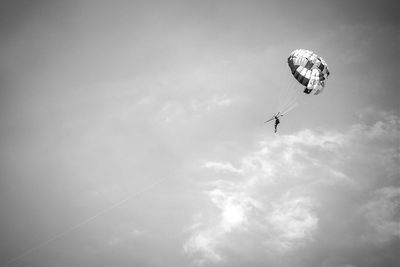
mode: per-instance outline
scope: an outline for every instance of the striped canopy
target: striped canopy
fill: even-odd
[[[330,74],[326,62],[320,57],[313,52],[309,50],[301,49],[297,49],[292,52],[288,58],[288,64],[290,68],[292,73],[296,80],[306,87],[304,91],[306,94],[310,94],[311,92],[316,95],[320,93],[325,88],[326,80]]]

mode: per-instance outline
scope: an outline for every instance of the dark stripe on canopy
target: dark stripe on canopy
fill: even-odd
[[[303,76],[302,77],[300,81],[301,84],[305,86],[307,86],[309,82],[309,79]]]
[[[314,64],[312,61],[308,60],[305,66],[306,69],[311,70]]]

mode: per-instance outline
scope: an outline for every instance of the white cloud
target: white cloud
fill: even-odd
[[[371,230],[362,237],[366,240],[376,243],[386,242],[400,237],[400,187],[386,187],[380,189],[375,192],[373,199],[364,205],[361,210],[371,228]]]
[[[165,123],[170,123],[179,119],[184,120],[191,118],[197,118],[205,113],[208,113],[216,111],[220,109],[229,107],[232,104],[233,100],[224,95],[222,96],[214,96],[210,98],[205,100],[195,99],[189,100],[185,99],[181,100],[176,100],[164,101],[164,103],[160,103],[161,108],[158,113],[157,118]],[[142,106],[148,104],[152,104],[154,101],[154,99],[147,97],[140,100],[137,104]]]
[[[306,241],[310,240],[313,232],[318,228],[318,219],[316,215],[313,211],[315,204],[312,199],[304,196],[300,197],[291,197],[287,193],[283,198],[274,203],[272,211],[266,217],[267,221],[272,227],[274,234],[272,240],[266,240],[265,243],[269,245],[268,249],[274,249],[280,252],[285,252],[292,249]]]
[[[215,190],[205,192],[209,197],[212,202],[219,209],[219,213],[214,220],[207,221],[201,214],[196,216],[193,224],[190,228],[190,236],[183,248],[186,253],[187,253],[196,257],[195,264],[201,264],[209,262],[217,262],[225,260],[223,256],[219,251],[219,249],[224,246],[229,238],[229,233],[235,231],[245,231],[248,224],[249,216],[251,212],[258,204],[256,201],[245,195],[235,191],[230,191],[226,188],[213,189]]]
[[[216,162],[208,161],[204,163],[204,168],[214,169],[216,171],[223,171],[228,172],[241,174],[243,171],[239,169],[234,167],[231,163],[227,162]]]
[[[184,114],[185,110],[183,106],[180,103],[172,101],[170,102],[168,102],[164,105],[159,113],[159,118],[163,121],[167,123],[172,121],[176,119],[183,114]]]
[[[189,240],[185,243],[183,248],[185,252],[196,257],[195,264],[200,265],[209,262],[217,262],[222,261],[223,257],[214,250],[217,245],[215,237],[220,235],[217,231],[213,230],[204,231],[198,232],[192,235]]]
[[[212,97],[205,100],[195,99],[194,98],[191,102],[191,109],[194,111],[199,112],[203,111],[204,112],[210,112],[218,108],[224,108],[228,107],[232,104],[233,100],[225,95],[216,95]]]
[[[322,218],[331,218],[336,212],[339,219],[342,209],[351,211],[346,207],[340,207],[334,201],[344,199],[349,201],[348,205],[356,208],[361,205],[345,194],[355,195],[362,200],[368,195],[371,186],[377,181],[381,183],[392,181],[396,168],[397,151],[392,146],[399,134],[397,117],[385,115],[383,119],[369,123],[364,121],[350,127],[345,131],[315,131],[307,129],[289,135],[267,138],[261,142],[258,149],[235,160],[236,164],[225,161],[206,161],[199,167],[208,169],[214,172],[212,181],[205,179],[205,194],[210,202],[218,211],[211,220],[206,211],[194,221],[184,250],[198,263],[226,261],[230,250],[237,252],[245,249],[240,246],[241,238],[257,235],[250,239],[247,249],[252,247],[263,248],[258,257],[273,257],[277,254],[286,254],[306,246],[315,240],[316,235],[329,235],[329,233],[320,233]],[[361,223],[368,223],[373,230],[372,234],[365,235],[366,239],[388,240],[395,236],[399,236],[399,228],[395,226],[399,218],[399,190],[392,187],[376,191],[375,197],[362,207],[362,216],[367,219]],[[349,218],[340,221],[339,225],[350,224],[356,218]],[[335,223],[325,220],[325,223]]]
[[[215,189],[207,193],[212,201],[221,211],[219,225],[222,230],[227,233],[235,229],[241,228],[245,227],[248,220],[247,215],[248,217],[249,212],[254,205],[257,205],[255,201],[246,195],[239,192],[227,192],[222,189]]]
[[[260,202],[261,197],[249,192],[247,185],[243,184],[224,186],[227,183],[219,183],[219,188],[206,192],[211,201],[219,211],[215,218],[210,220],[202,216],[197,216],[190,228],[190,236],[184,245],[184,251],[195,259],[195,263],[200,264],[224,261],[225,257],[222,251],[228,247],[240,246],[240,240],[237,240],[237,234],[241,234],[245,236],[257,232],[260,238],[258,245],[264,247],[265,251],[284,253],[297,248],[306,242],[311,241],[313,232],[317,229],[318,223],[318,218],[313,210],[316,206],[311,198],[304,196],[296,196],[291,194],[287,194],[269,205]]]
[[[134,237],[139,237],[145,235],[147,232],[144,230],[138,229],[134,229],[131,231],[131,235]]]
[[[212,106],[219,107],[225,107],[229,106],[232,102],[232,99],[224,95],[225,96],[215,96],[209,100],[207,101],[208,107],[214,107]]]

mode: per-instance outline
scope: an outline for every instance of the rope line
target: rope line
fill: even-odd
[[[165,181],[167,177],[161,179],[146,187],[139,191],[132,194],[120,201],[114,204],[109,207],[105,208],[97,213],[64,231],[28,249],[17,256],[9,260],[5,265],[6,266],[37,250],[44,247],[49,244],[67,235],[72,232],[93,221],[99,217],[103,215],[124,204],[133,198],[138,196],[146,192]]]

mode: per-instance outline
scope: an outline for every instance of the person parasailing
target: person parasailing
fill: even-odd
[[[277,127],[280,122],[279,117],[277,114],[274,118],[275,120],[275,133],[277,133]],[[283,116],[282,114],[281,116]]]
[[[271,119],[270,119],[266,121],[265,122],[265,123],[269,122],[273,120],[275,120],[275,124],[274,129],[275,129],[275,133],[277,133],[277,128],[278,124],[280,124],[279,116],[280,117],[284,116],[283,115],[282,113],[281,115],[279,111],[278,113],[274,114]]]
[[[279,99],[278,107],[275,109],[280,111],[272,116],[269,120],[265,121],[265,123],[275,120],[275,126],[274,124],[275,133],[277,133],[277,129],[280,122],[279,117],[285,115],[299,105],[297,99],[302,95],[319,95],[325,88],[327,80],[330,75],[330,71],[324,59],[313,52],[314,51],[303,49],[297,49],[292,51],[287,60],[289,68],[293,77],[293,85],[291,88],[287,87],[283,87]],[[303,93],[297,89],[297,84],[302,85]]]

